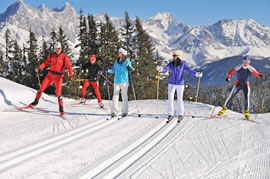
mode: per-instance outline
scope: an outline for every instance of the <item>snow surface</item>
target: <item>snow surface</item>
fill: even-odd
[[[136,103],[131,100],[129,108],[130,114],[127,118],[120,120],[105,120],[109,112],[109,101],[103,101],[107,110],[98,109],[97,101],[93,100],[86,101],[92,106],[71,106],[76,100],[64,98],[65,117],[69,120],[63,120],[58,113],[58,106],[56,97],[43,94],[43,99],[40,100],[39,107],[48,108],[43,110],[29,109],[19,111],[12,108],[27,105],[34,99],[36,90],[15,83],[0,77],[0,127],[0,178],[55,178],[111,178],[115,177],[122,178],[246,178],[270,178],[270,114],[259,114],[256,119],[260,124],[242,120],[243,115],[232,111],[228,111],[229,118],[219,119],[206,119],[205,117],[210,115],[214,107],[209,105],[199,103],[185,102],[185,119],[178,125],[175,120],[168,124],[165,123],[167,107],[167,101],[146,100],[138,102],[141,118],[137,117]],[[157,110],[159,118],[155,119]],[[216,108],[216,112],[221,108]],[[253,113],[252,118],[256,118]]]

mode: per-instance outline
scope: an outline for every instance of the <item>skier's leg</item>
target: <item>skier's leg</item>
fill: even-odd
[[[129,83],[120,83],[121,87],[122,101],[123,101],[122,104],[122,114],[126,114],[127,116],[128,112],[128,93],[127,95]]]
[[[245,110],[249,110],[250,102],[249,100],[250,96],[250,87],[251,86],[247,85],[243,88],[245,103]]]
[[[175,92],[176,88],[175,90],[175,85],[169,84],[168,87],[168,115],[169,115],[173,116],[174,114],[174,96]]]
[[[91,83],[94,89],[98,102],[98,103],[102,103],[101,97],[99,89],[98,84],[97,82],[93,82]]]
[[[184,85],[177,85],[177,93],[178,107],[178,115],[181,116],[179,115],[183,116],[184,114],[184,106],[183,97],[184,89]]]
[[[48,86],[52,83],[52,79],[50,74],[49,72],[43,81],[40,87],[40,88],[37,93],[35,98],[34,102],[33,102],[30,104],[28,105],[32,107],[32,106],[36,106],[37,105],[42,94]]]
[[[90,84],[91,83],[87,80],[86,80],[83,86],[82,91],[82,98],[85,99],[86,95],[86,90],[87,88]]]
[[[243,90],[244,94],[245,104],[245,109],[244,114],[246,118],[246,119],[250,119],[249,110],[249,104],[250,90],[249,81],[246,86],[244,86]]]
[[[118,113],[118,105],[119,97],[120,89],[120,85],[119,83],[115,83],[114,86],[114,90],[112,102],[112,113],[114,114]]]
[[[54,80],[54,82],[56,90],[56,96],[58,97],[59,111],[61,114],[64,114],[63,105],[63,99],[61,95],[62,87],[62,83],[63,79],[59,74]]]
[[[234,86],[229,96],[226,101],[224,106],[227,107],[229,107],[232,100],[235,96],[241,89],[239,86]]]

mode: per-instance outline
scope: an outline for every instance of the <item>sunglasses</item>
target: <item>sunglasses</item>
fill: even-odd
[[[95,59],[90,59],[90,61],[95,61]]]

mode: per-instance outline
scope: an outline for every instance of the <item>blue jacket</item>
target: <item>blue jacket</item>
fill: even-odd
[[[177,61],[170,62],[167,66],[164,67],[161,72],[168,72],[166,71],[170,70],[170,73],[169,84],[180,85],[184,85],[184,76],[183,78],[184,70],[185,70],[194,75],[195,77],[196,72],[187,65],[187,64],[180,60],[180,61],[177,62]]]
[[[129,83],[128,70],[128,66],[133,70],[135,69],[133,68],[129,59],[126,59],[124,63],[122,64],[120,64],[119,60],[116,60],[112,69],[108,69],[108,73],[115,74],[114,79],[114,83]]]

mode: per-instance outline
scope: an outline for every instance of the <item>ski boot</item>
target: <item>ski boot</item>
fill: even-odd
[[[104,107],[103,103],[98,103],[100,108],[103,109],[104,109]]]
[[[118,115],[116,113],[112,113],[111,116],[111,118],[116,117]]]
[[[218,116],[221,116],[226,112],[227,108],[228,107],[223,107],[222,109],[218,114]]]
[[[177,120],[178,123],[182,121],[184,117],[183,115],[179,115],[178,118],[178,122]]]
[[[82,98],[80,102],[81,104],[85,104],[86,103],[86,99],[84,98]]]
[[[168,115],[167,122],[168,124],[173,118],[173,116],[172,115]]]
[[[64,115],[64,113],[63,106],[59,106],[59,109],[60,115]]]
[[[245,110],[244,113],[245,118],[249,120],[250,119],[249,110]]]
[[[29,107],[33,107],[38,105],[39,100],[37,99],[35,99],[34,102],[33,101],[30,105],[29,103]]]

